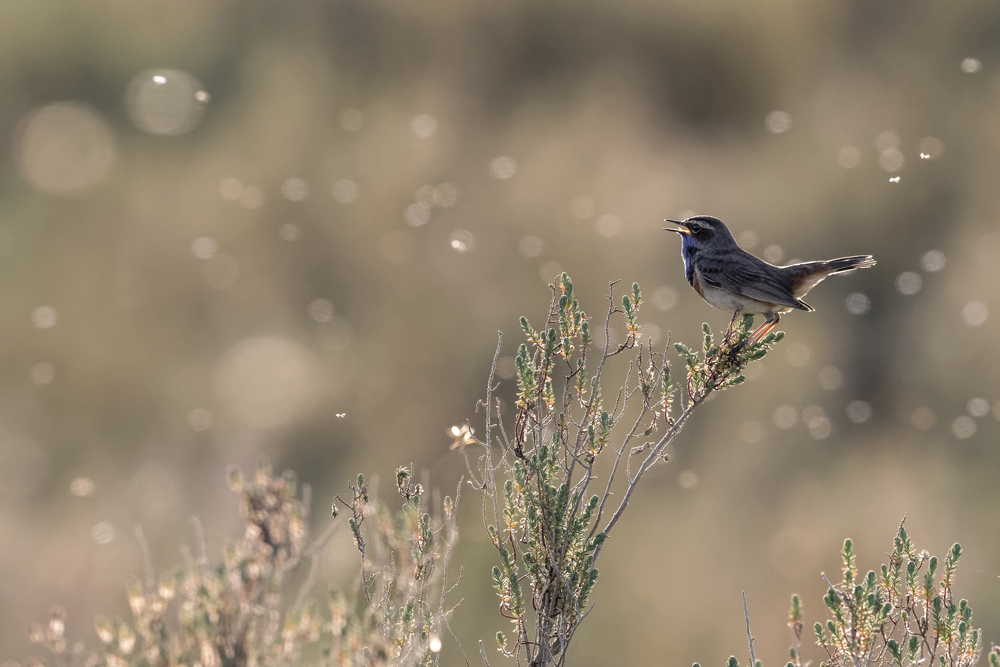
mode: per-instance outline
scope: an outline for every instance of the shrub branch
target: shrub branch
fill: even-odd
[[[675,388],[668,359],[669,341],[661,353],[641,342],[639,314],[643,301],[638,283],[619,300],[615,296],[617,281],[609,284],[602,345],[595,344],[589,320],[574,292],[573,283],[565,272],[550,285],[551,299],[544,326],[536,330],[525,317],[519,323],[527,341],[518,348],[515,358],[517,388],[510,431],[506,428],[501,402],[496,399],[495,371],[503,343],[499,335],[484,400],[485,436],[482,455],[474,460],[465,454],[471,483],[483,492],[483,520],[499,560],[492,573],[501,615],[513,625],[513,640],[497,632],[497,647],[502,654],[533,666],[565,664],[569,643],[588,610],[598,575],[597,562],[607,539],[624,514],[640,481],[655,464],[667,460],[666,451],[695,411],[711,393],[743,382],[742,368],[761,357],[784,335],[779,332],[749,344],[752,316],[733,322],[718,343],[707,324],[702,352],[695,352],[679,342],[672,347],[687,364],[683,386]],[[603,378],[608,369],[621,367],[613,358],[632,353],[607,403]],[[681,414],[673,415],[673,402],[680,396]],[[618,326],[625,328],[621,342],[614,343]],[[617,492],[622,494],[616,505],[608,503]],[[624,467],[627,480],[617,480]]]

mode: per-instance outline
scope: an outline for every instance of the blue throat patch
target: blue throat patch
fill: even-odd
[[[688,283],[693,285],[694,273],[693,259],[698,250],[696,242],[692,235],[685,233],[682,237],[682,256],[685,266],[685,275]]]

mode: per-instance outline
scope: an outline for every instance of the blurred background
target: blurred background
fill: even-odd
[[[853,537],[863,570],[880,563],[904,514],[917,545],[940,555],[956,540],[966,548],[957,587],[972,603],[987,640],[1000,641],[1000,388],[1000,224],[1000,12],[993,1],[682,1],[266,0],[11,1],[0,10],[0,654],[11,660],[35,652],[23,630],[58,601],[69,608],[68,635],[93,641],[94,613],[127,614],[124,581],[143,567],[133,531],[141,525],[159,570],[180,564],[179,544],[195,544],[190,517],[202,518],[213,558],[238,526],[235,498],[223,483],[228,464],[250,468],[263,455],[313,486],[313,526],[327,526],[330,497],[359,471],[388,480],[397,465],[412,463],[450,493],[465,468],[446,431],[476,417],[499,330],[504,332],[500,395],[509,396],[520,314],[541,321],[555,274],[567,270],[589,314],[603,318],[609,281],[642,284],[646,336],[697,342],[703,320],[721,330],[730,316],[706,305],[684,282],[678,238],[660,231],[663,218],[705,213],[725,219],[745,247],[775,263],[872,252],[877,268],[824,282],[808,299],[818,312],[783,318],[787,339],[750,374],[749,385],[720,395],[696,414],[665,465],[647,479],[605,553],[595,607],[574,644],[572,665],[717,663],[747,652],[740,591],[746,590],[758,657],[783,665],[790,634],[785,626],[789,594],[803,594],[809,623],[823,618],[821,570],[836,576],[842,540]],[[504,628],[488,579],[492,556],[480,522],[479,498],[468,487],[462,498],[462,609],[452,626],[468,651]],[[354,547],[342,532],[326,550],[324,582],[350,585],[356,575]],[[444,665],[464,664],[459,650],[446,641]]]

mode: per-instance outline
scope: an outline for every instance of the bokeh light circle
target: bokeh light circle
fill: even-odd
[[[334,320],[335,310],[334,304],[329,299],[318,298],[311,301],[307,307],[307,315],[314,321],[321,324]]]
[[[142,71],[132,79],[126,90],[126,109],[134,125],[141,130],[152,134],[165,135],[181,135],[195,128],[203,116],[208,98],[202,89],[201,83],[193,76],[180,70],[157,69]]]
[[[225,411],[243,424],[255,428],[266,428],[279,426],[298,420],[313,408],[322,390],[322,380],[317,359],[305,346],[293,340],[278,336],[259,336],[242,341],[229,350],[216,369],[214,386],[216,398]]]
[[[291,242],[297,240],[301,234],[301,229],[296,223],[283,223],[278,231],[278,235],[282,240]]]
[[[237,201],[247,209],[256,209],[263,205],[264,199],[262,191],[256,187],[250,186],[242,189],[239,194]]]
[[[407,207],[404,212],[404,218],[409,225],[416,227],[422,226],[426,224],[430,221],[432,208],[430,205],[424,202],[415,202]]]
[[[851,293],[846,300],[846,306],[848,311],[855,315],[862,315],[870,311],[871,307],[871,300],[867,295],[860,293]]]
[[[678,475],[678,483],[681,488],[685,489],[689,489],[693,488],[697,485],[699,480],[697,474],[692,470],[683,470]]]
[[[74,102],[62,102],[46,106],[31,113],[20,124],[15,140],[15,156],[21,172],[32,185],[49,193],[64,196],[82,193],[105,179],[116,159],[116,147],[112,131],[96,113],[88,107]]]
[[[458,187],[450,183],[443,183],[433,188],[432,201],[434,205],[444,208],[448,208],[453,206],[457,203],[459,195]]]
[[[991,407],[989,402],[987,399],[980,397],[976,397],[969,400],[967,404],[967,410],[972,417],[983,417],[989,414]]]
[[[206,260],[210,259],[216,255],[218,250],[218,245],[216,241],[210,237],[205,236],[197,238],[192,242],[191,249],[193,256],[199,259]]]
[[[807,344],[800,342],[795,342],[790,345],[786,352],[786,357],[790,365],[797,367],[803,367],[809,364],[811,356],[811,349]]]
[[[832,424],[821,407],[813,405],[805,408],[802,412],[802,420],[806,425],[810,436],[818,440],[826,439],[832,433]]]
[[[101,522],[94,525],[91,530],[91,536],[94,542],[99,545],[105,545],[114,541],[118,535],[114,525],[108,522]]]
[[[837,367],[829,366],[820,370],[817,377],[820,387],[828,391],[834,391],[840,388],[843,383],[843,374]]]
[[[792,117],[788,112],[780,110],[776,110],[769,113],[765,119],[765,125],[769,132],[776,134],[787,132],[792,127]]]
[[[40,329],[48,329],[53,327],[58,321],[58,313],[52,306],[40,306],[33,310],[31,317],[32,322],[34,326]]]
[[[930,250],[921,257],[921,268],[926,272],[936,272],[942,270],[946,264],[946,258],[943,252],[939,250]]]
[[[939,139],[932,136],[929,136],[922,138],[918,144],[918,148],[921,154],[924,159],[933,159],[941,155],[944,150],[944,143]]]
[[[459,253],[464,253],[472,250],[475,244],[475,237],[469,230],[463,229],[456,229],[449,238],[449,244],[452,249]]]
[[[521,238],[518,243],[518,251],[523,257],[530,258],[538,256],[542,251],[544,247],[544,244],[541,238],[533,235],[529,235]]]
[[[194,408],[188,415],[188,424],[193,431],[200,432],[206,431],[211,428],[214,422],[214,417],[208,409],[204,408]]]
[[[922,278],[917,272],[908,271],[900,274],[896,279],[896,286],[898,291],[902,294],[908,296],[913,295],[919,292],[922,286]]]
[[[745,249],[752,249],[759,241],[759,237],[757,233],[752,230],[742,230],[737,237],[737,241],[740,246]]]
[[[609,213],[600,216],[596,221],[595,228],[598,234],[605,238],[612,238],[620,233],[622,226],[620,218],[613,214]]]
[[[438,131],[438,121],[434,116],[427,114],[421,114],[412,119],[410,125],[411,132],[417,137],[423,139],[432,137]]]
[[[96,483],[90,478],[81,476],[73,479],[70,483],[69,490],[72,495],[78,497],[88,497],[92,495],[96,489]]]
[[[880,154],[879,161],[881,168],[888,172],[895,172],[901,170],[905,165],[905,158],[902,152],[896,148],[891,148],[884,151]]]
[[[781,429],[786,429],[790,428],[796,424],[798,420],[798,412],[793,406],[784,405],[777,408],[774,412],[773,417],[775,425]]]
[[[844,146],[837,152],[837,162],[839,166],[845,169],[854,169],[860,165],[863,157],[861,151],[857,148],[853,146]]]
[[[977,429],[977,425],[974,419],[968,416],[962,415],[953,420],[951,427],[953,435],[958,439],[967,439],[975,435]]]
[[[307,182],[300,178],[294,177],[285,180],[282,184],[281,189],[282,194],[287,200],[298,202],[303,201],[308,197],[309,191],[309,187]]]
[[[499,180],[507,180],[511,178],[516,174],[518,167],[517,163],[514,158],[507,156],[499,156],[492,160],[489,166],[490,175]]]
[[[875,140],[875,147],[881,152],[883,152],[899,148],[900,144],[900,138],[896,133],[887,130],[880,133]]]
[[[969,57],[962,60],[961,64],[961,68],[964,73],[971,74],[979,72],[982,68],[982,62],[978,59]]]
[[[48,362],[40,362],[31,367],[30,375],[32,380],[36,385],[46,385],[51,383],[55,378],[55,368],[53,364]]]
[[[850,421],[857,424],[865,423],[871,419],[873,415],[873,408],[870,403],[862,400],[855,400],[848,404],[846,411],[847,416]]]
[[[966,304],[962,311],[962,318],[965,324],[970,327],[975,327],[983,325],[987,321],[989,313],[987,305],[980,301],[973,301]]]
[[[354,181],[347,179],[340,179],[333,184],[332,189],[332,196],[338,203],[345,204],[349,204],[355,202],[359,195],[359,190],[357,185]]]
[[[652,298],[652,303],[658,310],[665,311],[669,310],[678,304],[679,298],[677,290],[672,287],[664,285],[657,288],[653,291]]]

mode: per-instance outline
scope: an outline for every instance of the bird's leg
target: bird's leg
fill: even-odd
[[[765,321],[759,326],[745,339],[733,348],[732,354],[737,354],[748,344],[753,345],[759,341],[777,325],[780,318],[779,314],[773,314],[765,319]]]
[[[773,320],[767,320],[751,334],[750,338],[748,339],[751,344],[754,344],[758,342],[769,333],[772,329],[776,327],[779,321],[779,317],[776,313]]]
[[[733,331],[737,318],[739,317],[742,311],[742,308],[737,308],[735,311],[727,329],[727,335]]]

